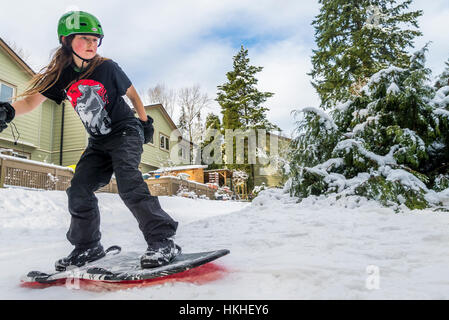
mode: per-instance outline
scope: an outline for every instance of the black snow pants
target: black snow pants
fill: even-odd
[[[76,248],[89,248],[99,243],[101,238],[100,225],[100,215],[97,199],[93,192],[109,183],[113,173],[115,174],[119,195],[136,219],[145,239],[148,244],[175,235],[178,224],[161,208],[158,198],[150,194],[147,184],[143,180],[142,175],[138,168],[143,150],[143,130],[139,127],[127,127],[120,132],[99,142],[90,138],[88,146],[77,164],[74,176],[71,181],[71,185],[67,190],[69,211],[71,215],[71,225],[66,237]]]

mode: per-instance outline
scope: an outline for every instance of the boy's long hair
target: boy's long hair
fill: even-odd
[[[21,97],[26,97],[34,94],[43,92],[55,84],[59,79],[64,69],[72,63],[73,59],[71,48],[71,42],[73,41],[74,35],[70,35],[65,38],[66,45],[62,45],[56,49],[52,56],[51,61],[47,66],[43,68],[31,79],[25,92],[15,97],[14,99]],[[75,81],[88,77],[93,72],[95,68],[103,62],[110,59],[102,57],[97,54],[89,63],[87,69],[81,73],[79,79],[75,79],[67,85],[65,89],[69,88]]]

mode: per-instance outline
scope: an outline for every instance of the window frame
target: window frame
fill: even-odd
[[[17,90],[16,86],[12,84],[1,79],[0,80],[0,93],[1,91],[1,85],[4,85],[8,87],[12,88],[12,96],[10,101],[4,101],[6,102],[10,102],[11,104],[12,99],[16,94]]]
[[[168,152],[170,151],[170,141],[169,136],[161,132],[159,132],[159,149],[163,151]],[[167,140],[164,140],[164,147],[161,147],[161,138],[163,137]],[[166,148],[166,143],[168,143],[168,148]]]

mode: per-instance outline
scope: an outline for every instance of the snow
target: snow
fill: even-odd
[[[353,118],[354,117],[358,117],[365,118],[368,116],[369,112],[369,110],[367,109],[360,109],[362,110],[357,110],[352,113]]]
[[[375,83],[379,83],[382,78],[389,76],[391,76],[391,74],[398,73],[405,71],[405,69],[393,66],[390,66],[390,67],[383,69],[373,75],[370,79],[368,83],[368,87],[369,86]]]
[[[106,292],[94,292],[58,287],[34,290],[19,287],[19,278],[31,270],[49,270],[55,260],[67,254],[72,248],[65,237],[70,218],[67,209],[67,195],[60,191],[34,191],[18,189],[0,189],[0,299],[225,299],[449,299],[449,257],[447,251],[449,219],[447,213],[428,210],[410,211],[404,207],[397,213],[376,203],[355,196],[336,200],[335,196],[309,197],[300,203],[279,189],[264,190],[252,203],[229,201],[215,201],[174,197],[159,197],[162,206],[179,224],[176,241],[187,252],[224,248],[229,248],[232,253],[216,261],[230,271],[224,278],[200,285],[178,282],[148,287]],[[135,220],[116,194],[98,194],[102,223],[103,242],[104,246],[120,244],[124,250],[143,251],[146,247]],[[449,205],[449,190],[436,196],[444,200],[445,205]]]
[[[392,82],[388,88],[387,89],[387,94],[396,94],[400,92],[400,90],[398,86],[397,87],[396,83]]]
[[[162,173],[172,171],[188,170],[195,169],[204,169],[208,167],[207,165],[187,165],[185,166],[166,167],[163,167],[156,170],[150,171],[148,172],[151,173]]]
[[[330,130],[337,131],[338,129],[337,125],[334,122],[330,116],[325,112],[324,111],[317,108],[311,107],[306,107],[301,110],[301,112],[310,112],[314,113],[320,117],[324,123],[326,130]]]
[[[339,142],[333,151],[344,150],[348,152],[354,147],[356,147],[360,153],[371,160],[377,162],[381,166],[392,164],[396,164],[396,161],[393,156],[394,152],[399,148],[398,144],[392,147],[387,155],[383,156],[378,155],[372,152],[365,149],[360,141],[353,139],[347,139]]]
[[[405,71],[405,69],[394,66],[389,66],[389,67],[381,70],[371,76],[368,82],[361,90],[363,92],[368,95],[371,95],[371,91],[370,89],[373,85],[377,84],[384,78],[388,78],[394,80],[395,73],[400,73]],[[399,89],[396,84],[392,82],[388,89],[393,90],[398,90],[395,93],[399,91]]]
[[[69,167],[65,167],[51,164],[41,162],[12,156],[1,154],[1,149],[0,151],[0,159],[11,160],[16,162],[20,162],[28,164],[32,164],[41,166],[49,168],[62,170],[74,172],[74,170],[73,169]]]
[[[383,174],[386,176],[386,180],[391,181],[399,181],[402,185],[407,186],[412,189],[416,191],[420,191],[422,189],[426,191],[428,191],[427,187],[426,186],[422,181],[412,174],[402,169],[391,169],[390,167],[386,166],[387,167],[382,167],[378,170],[381,171],[381,169],[388,168],[387,170],[383,170]]]
[[[338,110],[343,113],[348,109],[353,102],[352,100],[350,100],[346,101],[347,102],[337,104],[336,109],[337,110]]]
[[[439,108],[443,108],[449,105],[449,86],[445,86],[441,88],[435,93],[435,97],[432,99],[431,104],[436,107]]]

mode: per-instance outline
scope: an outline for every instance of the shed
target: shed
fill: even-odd
[[[151,171],[147,172],[152,176],[177,176],[181,173],[185,173],[190,176],[186,180],[195,181],[201,183],[205,183],[204,170],[208,165],[185,165],[187,166],[165,167]]]
[[[219,185],[220,186],[225,186],[232,187],[232,171],[228,169],[214,169],[210,170],[206,170],[204,171],[205,177],[205,183],[215,183]]]

